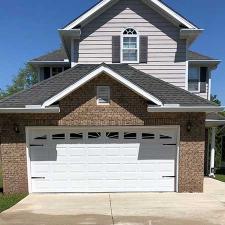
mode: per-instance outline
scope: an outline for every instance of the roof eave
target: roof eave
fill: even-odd
[[[224,126],[225,124],[225,120],[220,120],[206,119],[205,123],[206,127],[210,128],[211,127],[215,127]]]
[[[159,107],[157,106],[148,106],[147,111],[150,112],[207,112],[205,113],[214,112],[220,112],[224,110],[224,108],[223,107],[215,106],[163,106]]]
[[[74,29],[68,30],[62,29],[58,29],[59,34],[63,45],[67,55],[70,60],[71,58],[71,54],[72,40],[76,39],[80,39],[81,31],[80,29]]]
[[[69,60],[67,61],[29,61],[28,63],[32,65],[58,65],[56,64],[61,65],[66,65],[70,64]]]
[[[168,17],[176,22],[178,26],[181,24],[189,29],[197,29],[199,28],[186,19],[178,13],[173,10],[165,4],[158,0],[142,0],[146,3],[145,4],[153,6],[158,12],[161,12],[168,16]],[[80,25],[89,18],[94,15],[99,11],[101,10],[111,2],[113,1],[111,0],[103,0],[97,4],[85,13],[81,15],[81,16],[77,18],[69,24],[62,29],[65,30],[70,30]],[[115,0],[114,3],[116,2]]]
[[[189,47],[199,36],[200,35],[201,35],[204,30],[205,29],[192,28],[188,28],[190,29],[181,29],[180,32],[180,38],[182,39],[186,39],[188,42]]]
[[[193,60],[188,60],[188,62],[192,65],[206,65],[210,66],[214,68],[218,68],[216,67],[223,61],[219,60],[197,60],[191,59]]]
[[[41,108],[0,108],[0,114],[6,114],[10,113],[15,114],[19,114],[34,113],[38,114],[51,113],[58,113],[60,112],[60,108],[58,107],[51,107],[45,108],[39,107]]]

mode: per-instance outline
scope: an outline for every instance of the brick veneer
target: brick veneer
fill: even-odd
[[[28,191],[25,133],[25,126],[146,126],[169,125],[180,125],[181,129],[180,138],[179,180],[179,192],[203,192],[204,165],[205,133],[205,113],[148,113],[147,108],[148,102],[144,99],[106,75],[101,75],[66,97],[59,102],[61,112],[58,114],[4,114],[0,115],[0,124],[2,132],[1,143],[3,171],[4,185],[4,193],[20,193]],[[96,106],[96,85],[107,85],[111,87],[111,102],[110,106]],[[191,132],[187,132],[186,125],[189,120],[192,124]],[[15,124],[19,125],[20,133],[15,133],[13,128]]]

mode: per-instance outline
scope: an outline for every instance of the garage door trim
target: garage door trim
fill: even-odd
[[[167,129],[171,128],[172,129],[176,129],[177,133],[177,147],[176,168],[176,172],[175,187],[175,191],[177,192],[179,191],[179,187],[178,183],[179,179],[179,161],[180,141],[180,126],[176,125],[172,125],[170,126],[107,126],[103,127],[99,126],[94,127],[94,126],[71,127],[65,126],[33,126],[27,127],[25,128],[26,134],[26,150],[27,166],[28,186],[28,192],[32,194],[31,179],[31,164],[29,152],[30,141],[30,132],[32,131],[45,130],[63,130],[61,129],[68,130],[86,130],[88,129],[93,130],[100,129],[104,131],[108,129],[115,129],[123,131],[126,129],[129,130],[129,129],[133,130],[154,129]]]

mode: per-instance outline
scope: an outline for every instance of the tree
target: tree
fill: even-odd
[[[25,64],[24,68],[21,68],[19,71],[17,76],[12,80],[12,84],[7,86],[5,90],[1,90],[0,88],[0,98],[3,98],[9,96],[25,89],[27,89],[31,87],[33,85],[38,82],[38,76],[37,72],[34,67],[33,67],[29,64]]]
[[[221,128],[218,128],[216,134],[216,146],[215,146],[216,148],[215,163],[216,168],[220,168],[221,167],[222,155],[222,139]],[[217,97],[217,95],[213,95],[212,97],[211,95],[211,100],[212,102],[217,104],[217,105],[221,106],[221,102]],[[224,116],[225,116],[225,111],[219,113]],[[209,135],[210,137],[211,135],[211,130]],[[211,146],[211,142],[210,140],[210,144]]]
[[[212,102],[217,104],[217,105],[221,106],[221,102],[217,97],[217,95],[211,95],[211,100]]]

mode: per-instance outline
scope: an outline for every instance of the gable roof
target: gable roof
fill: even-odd
[[[86,77],[95,71],[102,67],[109,70],[114,72],[122,78],[131,83],[144,92],[148,94],[158,100],[164,105],[171,104],[178,104],[182,106],[215,107],[215,105],[208,101],[189,92],[174,86],[159,79],[144,73],[128,65],[124,64],[113,64],[107,65],[103,63],[99,65],[93,64],[81,64],[74,67],[44,81],[35,85],[30,89],[20,92],[10,97],[4,99],[0,101],[0,108],[22,108],[27,106],[34,105],[43,106],[48,101],[79,82]],[[47,104],[44,106],[48,106]]]
[[[31,62],[37,62],[35,61],[39,62],[48,61],[50,62],[65,61],[65,59],[68,59],[68,57],[64,49],[64,48],[60,47],[62,48],[57,49],[46,54],[31,60]]]
[[[191,51],[189,51],[188,54],[188,59],[191,60],[207,60],[205,61],[212,60],[218,60],[211,57],[201,54],[197,52]]]
[[[141,0],[146,4],[154,8],[161,13],[166,15],[171,18],[175,21],[179,23],[179,25],[181,24],[185,27],[189,29],[198,29],[198,27],[182,16],[174,10],[160,0]],[[118,2],[120,0],[102,0],[95,5],[80,16],[75,19],[68,24],[64,27],[62,28],[65,30],[70,30],[76,27],[78,27],[84,22],[91,17],[97,14],[102,10],[106,9],[107,7],[107,5],[113,4]]]

